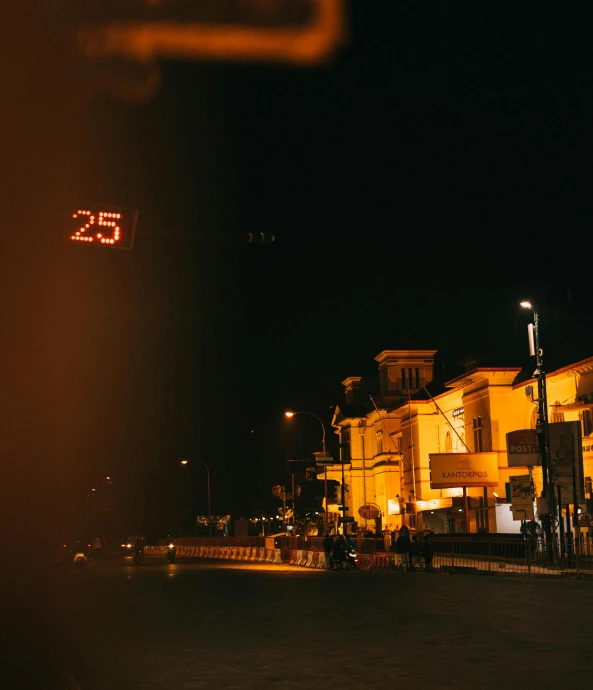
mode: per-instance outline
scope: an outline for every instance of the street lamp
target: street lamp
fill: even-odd
[[[284,415],[288,418],[292,418],[297,415],[308,415],[313,417],[320,423],[322,430],[322,447],[324,458],[326,455],[326,429],[321,419],[313,413],[304,411],[285,411]],[[327,534],[328,528],[328,509],[327,511],[328,502],[327,467],[324,463],[324,485],[325,507],[325,531]],[[294,520],[294,514],[293,516],[293,522]],[[293,509],[294,511],[294,504]]]
[[[548,543],[548,555],[553,561],[552,540],[552,521],[551,516],[555,513],[554,502],[554,489],[550,471],[549,454],[550,447],[547,402],[546,377],[543,362],[543,350],[540,346],[539,317],[536,307],[530,301],[521,301],[520,306],[533,312],[533,323],[528,324],[528,336],[530,357],[535,357],[536,368],[532,376],[537,379],[538,389],[538,416],[536,430],[539,443],[542,462],[542,495],[547,503],[544,507],[546,512],[542,515],[542,522]]]
[[[313,413],[309,412],[297,411],[287,411],[284,413],[287,418],[291,418],[297,415],[307,415],[312,416],[317,419],[320,424],[322,428],[322,449],[325,455],[326,449],[326,432],[325,427],[322,421],[318,416]]]
[[[184,465],[188,465],[190,463],[201,463],[206,468],[207,474],[207,488],[208,510],[208,516],[209,536],[211,536],[211,524],[212,520],[211,505],[210,480],[210,473],[208,465],[204,461],[199,459],[195,459],[191,460],[183,459],[180,464]]]

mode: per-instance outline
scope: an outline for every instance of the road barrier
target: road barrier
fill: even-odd
[[[181,544],[176,544],[176,548],[177,556],[181,558],[187,557],[194,558],[220,559],[244,561],[259,562],[266,562],[276,564],[283,564],[281,556],[281,550],[261,547],[230,547],[208,546],[192,546]],[[144,553],[145,557],[152,558],[164,557],[167,551],[167,547],[163,545],[153,546],[144,546]]]
[[[575,543],[567,541],[546,545],[541,539],[525,540],[518,538],[502,539],[493,534],[491,539],[485,539],[477,535],[435,535],[431,538],[433,557],[428,567],[420,560],[415,570],[439,573],[470,573],[486,575],[497,574],[530,577],[555,577],[593,579],[593,539],[586,538]],[[307,545],[314,548],[283,549],[260,546],[253,543],[200,544],[188,538],[181,540],[174,539],[178,558],[203,558],[268,563],[318,569],[328,569],[325,554],[316,542],[308,540]],[[388,551],[378,550],[374,552],[358,552],[358,571],[394,570],[391,564],[394,555]],[[146,546],[144,552],[147,558],[164,558],[167,548],[164,542],[157,546]]]

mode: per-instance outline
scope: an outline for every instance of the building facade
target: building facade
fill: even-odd
[[[434,380],[436,350],[386,350],[377,355],[378,377],[372,382],[358,376],[344,379],[345,404],[336,408],[332,425],[339,438],[342,465],[332,465],[327,470],[327,477],[341,482],[343,469],[347,515],[353,517],[360,529],[373,531],[396,530],[402,525],[442,533],[469,532],[518,532],[522,523],[511,512],[506,496],[511,476],[531,474],[536,497],[542,493],[542,466],[509,466],[506,441],[507,433],[522,429],[535,429],[537,418],[536,385],[533,379],[517,383],[519,368],[476,368],[452,380],[440,383]],[[592,357],[547,374],[548,417],[550,422],[579,422],[578,445],[582,453],[583,502],[577,505],[585,515],[591,496],[591,478],[593,471],[593,361]],[[464,474],[447,476],[489,476],[475,481],[481,485],[453,486],[455,479],[439,484],[431,472],[439,461],[467,468]],[[326,506],[333,513],[337,513],[338,505]],[[476,462],[479,472],[468,472]]]

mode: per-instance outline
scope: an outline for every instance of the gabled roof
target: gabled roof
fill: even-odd
[[[483,367],[476,368],[445,383],[446,388],[451,389],[458,389],[465,388],[481,380],[499,380],[499,385],[512,384],[521,370],[519,367]]]

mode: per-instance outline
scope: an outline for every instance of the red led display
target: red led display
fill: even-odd
[[[74,230],[70,236],[70,240],[81,243],[85,243],[97,246],[125,249],[132,249],[138,214],[138,210],[112,206],[100,205],[82,207],[73,213],[72,217],[74,221]]]

